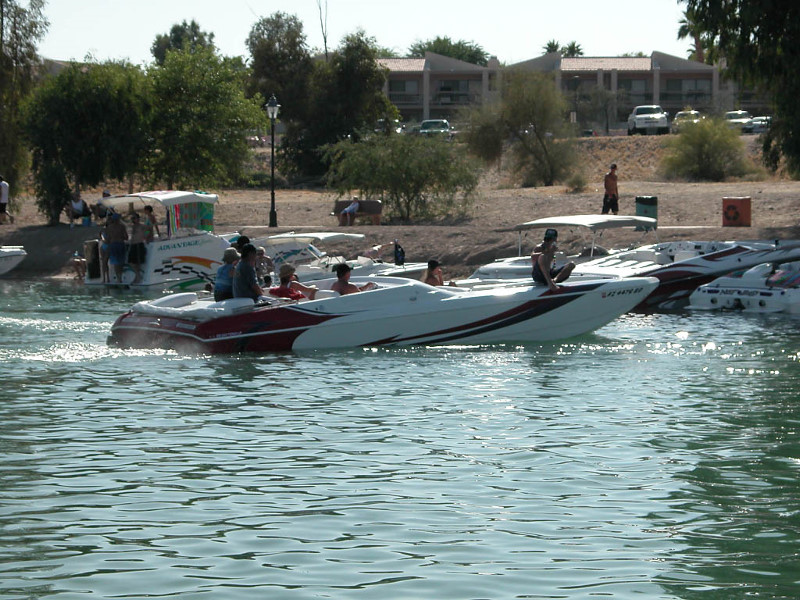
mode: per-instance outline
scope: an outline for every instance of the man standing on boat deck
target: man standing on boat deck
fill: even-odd
[[[602,214],[608,214],[609,210],[613,215],[617,215],[619,210],[618,197],[618,188],[617,165],[614,163],[610,165],[610,169],[604,178],[604,193],[602,210]]]
[[[233,296],[237,298],[241,297],[250,298],[257,301],[264,293],[263,289],[257,283],[256,263],[257,251],[256,247],[252,243],[243,244],[241,251],[241,257],[234,271],[233,282]]]

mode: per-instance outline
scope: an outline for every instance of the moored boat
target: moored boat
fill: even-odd
[[[696,241],[667,242],[640,247],[577,265],[569,279],[607,277],[656,277],[660,282],[655,291],[636,307],[637,311],[683,309],[688,305],[691,293],[702,285],[731,272],[752,267],[764,262],[779,263],[800,260],[800,242],[793,240],[771,242],[763,241],[736,242]]]
[[[794,240],[768,241],[680,241],[655,243],[613,253],[586,261],[578,261],[570,276],[569,281],[584,279],[640,277],[656,277],[659,281],[658,288],[634,309],[639,311],[680,309],[688,306],[690,294],[700,286],[728,273],[749,268],[765,262],[780,263],[800,260],[800,241]],[[485,285],[496,283],[507,285],[513,281],[523,285],[531,280],[529,275],[515,279],[479,279],[472,277],[468,281]],[[531,268],[530,259],[526,257],[527,269]]]
[[[776,269],[772,263],[763,263],[745,270],[740,270],[718,278],[711,282],[700,286],[689,296],[689,308],[699,310],[738,310],[746,312],[800,314],[800,262],[796,261],[779,265]]]
[[[290,263],[296,267],[295,273],[301,282],[309,282],[332,277],[333,266],[345,262],[350,266],[354,277],[367,275],[384,276],[418,277],[427,266],[427,263],[405,263],[404,253],[397,243],[394,244],[395,263],[386,262],[377,257],[359,256],[355,259],[349,260],[340,255],[332,255],[318,246],[347,242],[362,242],[366,237],[360,233],[324,232],[292,232],[252,239],[252,243],[265,248],[266,254],[272,258],[276,271],[285,263]]]
[[[27,254],[22,246],[0,246],[0,275],[3,275],[15,268],[23,261]]]
[[[530,256],[522,254],[523,236],[530,231],[551,228],[564,228],[577,231],[584,240],[584,249],[579,256],[559,256],[559,262],[584,262],[601,255],[608,255],[609,251],[598,247],[598,241],[606,231],[616,229],[635,229],[643,231],[654,231],[657,225],[657,219],[637,216],[589,214],[591,215],[573,215],[542,218],[517,225],[513,229],[517,234],[517,244],[518,256],[498,259],[475,270],[468,279],[499,280],[521,278],[530,278],[532,267]]]
[[[226,238],[213,233],[214,207],[218,200],[218,195],[202,192],[175,191],[169,190],[143,192],[102,198],[99,204],[120,214],[149,206],[160,207],[165,213],[164,234],[145,244],[145,261],[141,266],[141,282],[134,284],[135,272],[130,263],[124,266],[121,281],[114,281],[113,272],[104,277],[105,267],[101,240],[94,240],[84,243],[84,253],[88,264],[84,284],[126,286],[145,290],[162,291],[198,290],[213,282],[218,268],[222,263],[223,251],[231,245]]]
[[[432,287],[415,280],[392,277],[360,278],[360,283],[374,282],[376,289],[340,296],[329,290],[334,279],[318,281],[317,299],[298,302],[266,297],[259,302],[239,298],[216,302],[193,293],[169,295],[153,301],[138,302],[112,325],[109,343],[120,347],[171,348],[181,351],[206,353],[261,352],[356,347],[540,342],[568,338],[593,331],[626,312],[653,291],[658,282],[653,277],[566,283],[555,293],[544,286],[533,285],[467,290],[451,287]]]

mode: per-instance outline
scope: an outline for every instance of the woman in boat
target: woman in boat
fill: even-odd
[[[537,282],[548,286],[549,289],[554,292],[559,289],[558,283],[562,282],[567,279],[575,267],[575,263],[571,262],[558,268],[553,267],[554,256],[558,248],[557,243],[558,232],[554,229],[547,229],[545,232],[543,242],[535,248],[531,256],[533,268],[532,273],[533,280]]]
[[[214,298],[217,302],[228,299],[233,298],[233,276],[236,263],[239,260],[240,256],[236,248],[231,247],[226,249],[223,254],[223,264],[217,271],[214,284]]]
[[[145,217],[144,215],[145,242],[148,243],[152,242],[156,235],[160,237],[160,233],[154,213],[153,207],[147,204],[144,208]]]
[[[279,273],[280,285],[269,289],[269,294],[276,297],[287,298],[293,300],[314,299],[318,290],[314,287],[306,286],[298,282],[295,273],[296,269],[294,265],[285,263],[280,266]]]
[[[432,286],[444,286],[442,269],[438,260],[432,259],[428,261],[428,265],[422,276],[421,281]]]

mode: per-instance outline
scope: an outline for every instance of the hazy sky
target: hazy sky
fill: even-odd
[[[391,48],[404,55],[411,44],[441,36],[477,43],[491,55],[508,64],[540,56],[545,43],[553,38],[564,45],[572,41],[579,42],[586,56],[614,56],[629,52],[643,52],[648,55],[655,50],[686,58],[689,39],[677,41],[677,32],[685,5],[673,0],[452,0],[327,0],[328,49],[336,48],[343,36],[361,28],[381,46]],[[50,23],[49,31],[39,47],[41,56],[58,60],[83,59],[89,54],[99,61],[110,59],[127,59],[136,64],[151,63],[150,47],[157,34],[166,34],[174,24],[195,19],[203,30],[215,33],[215,43],[224,55],[248,57],[245,41],[253,25],[258,19],[280,11],[298,16],[303,23],[310,48],[323,48],[318,0],[47,0],[45,12]]]

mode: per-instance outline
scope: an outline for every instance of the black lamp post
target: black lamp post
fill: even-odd
[[[275,145],[275,122],[280,107],[274,94],[273,94],[267,104],[267,113],[270,120],[271,128],[271,200],[269,220],[269,227],[277,227],[277,214],[275,204],[275,163],[274,159]]]

